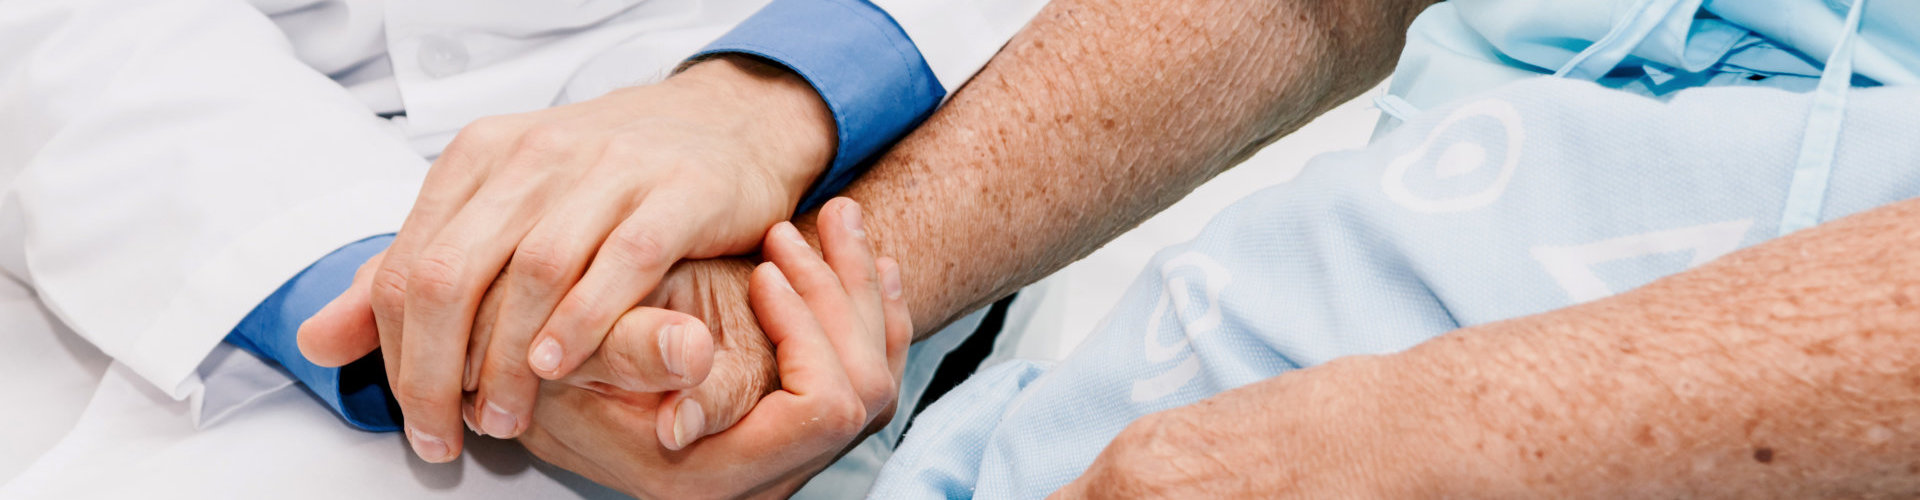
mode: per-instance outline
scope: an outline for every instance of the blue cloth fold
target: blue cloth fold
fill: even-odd
[[[387,247],[393,239],[393,235],[381,235],[365,239],[345,246],[317,261],[274,292],[244,318],[226,338],[226,342],[278,364],[353,426],[367,431],[394,431],[399,429],[400,414],[390,395],[381,358],[377,353],[343,367],[327,368],[307,361],[296,343],[299,326],[349,287],[358,268],[370,258]]]

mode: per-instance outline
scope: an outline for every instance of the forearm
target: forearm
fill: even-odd
[[[1920,491],[1920,203],[1908,201],[1863,213],[1752,248],[1629,293],[1561,311],[1455,332],[1396,357],[1422,376],[1401,381],[1428,390],[1427,397],[1406,400],[1445,401],[1458,413],[1438,416],[1447,429],[1495,429],[1493,433],[1451,433],[1453,450],[1483,450],[1491,470],[1513,475],[1486,484],[1516,484],[1527,497],[1907,497]],[[1469,491],[1470,496],[1499,496],[1497,491]]]
[[[1087,254],[1277,138],[1367,88],[1390,71],[1410,20],[1426,2],[1386,0],[1357,2],[1247,2],[1231,0],[1175,2],[1118,2],[1110,0],[1059,0],[1052,3],[977,76],[917,132],[898,145],[846,193],[869,207],[869,224],[880,253],[900,260],[917,331],[928,334],[960,315],[1003,296]]]

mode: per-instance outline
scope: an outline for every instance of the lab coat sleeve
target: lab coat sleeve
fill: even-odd
[[[185,399],[201,389],[196,367],[250,310],[309,264],[346,244],[397,229],[418,190],[426,164],[388,123],[373,115],[338,84],[298,61],[283,34],[260,12],[241,0],[16,0],[0,3],[0,269],[31,283],[46,306],[77,333],[173,397]]]
[[[356,428],[371,431],[397,431],[400,418],[397,405],[391,398],[381,356],[368,356],[342,367],[324,367],[307,360],[299,350],[297,336],[299,326],[349,287],[359,267],[391,243],[394,235],[381,235],[349,244],[316,261],[272,293],[240,321],[239,325],[225,338],[227,342],[278,365],[312,392],[330,409]],[[220,392],[215,374],[207,382],[209,394]]]
[[[1047,4],[1047,0],[871,0],[873,4],[884,10],[911,39],[948,95],[963,85]]]
[[[817,207],[857,177],[863,165],[930,115],[949,93],[965,82],[1044,4],[1043,0],[1024,0],[903,2],[888,8],[867,0],[774,0],[700,52],[696,57],[726,52],[751,54],[783,65],[804,78],[814,87],[834,117],[838,145],[833,159],[798,207],[802,211]]]

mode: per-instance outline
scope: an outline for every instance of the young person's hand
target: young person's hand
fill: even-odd
[[[659,84],[623,89],[589,101],[512,116],[490,117],[468,125],[432,166],[417,202],[390,249],[301,332],[305,355],[321,365],[343,365],[379,348],[415,450],[424,460],[444,462],[460,453],[462,391],[477,391],[485,405],[478,416],[478,430],[497,437],[516,437],[528,425],[540,379],[558,379],[572,373],[602,341],[617,319],[647,296],[677,261],[750,252],[773,223],[787,218],[805,191],[826,166],[835,148],[834,125],[826,106],[803,79],[782,69],[734,56],[702,62]],[[704,358],[713,348],[709,335],[690,327],[656,333],[662,344],[691,358]],[[670,359],[658,388],[697,385],[704,359]],[[474,321],[491,289],[497,311],[487,322]],[[377,332],[325,327],[373,323]]]

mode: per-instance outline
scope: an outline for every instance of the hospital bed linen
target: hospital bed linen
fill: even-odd
[[[1540,76],[1422,114],[1363,151],[1323,155],[1294,180],[1244,199],[1215,218],[1195,241],[1165,249],[1079,349],[1059,364],[1011,361],[979,373],[924,412],[873,490],[871,498],[1039,498],[1076,477],[1129,422],[1145,414],[1192,403],[1212,394],[1342,356],[1395,352],[1456,328],[1542,312],[1621,292],[1775,236],[1810,96],[1773,88],[1714,88],[1685,91],[1663,102],[1573,80]],[[1887,87],[1853,91],[1825,213],[1831,218],[1920,195],[1920,89]]]
[[[1219,215],[1194,241],[1163,250],[1077,351],[1059,363],[1016,360],[985,370],[928,409],[884,471],[872,498],[1040,498],[1077,476],[1121,429],[1140,416],[1340,356],[1395,352],[1456,328],[1557,309],[1630,289],[1797,228],[1790,208],[1809,199],[1819,221],[1920,195],[1919,89],[1894,84],[1913,66],[1883,67],[1877,77],[1857,76],[1847,64],[1876,40],[1883,55],[1915,47],[1913,31],[1864,36],[1875,23],[1836,22],[1824,45],[1770,39],[1769,45],[1817,65],[1812,79],[1719,63],[1693,68],[1688,85],[1661,87],[1679,72],[1639,49],[1667,42],[1650,29],[1617,46],[1601,43],[1564,53],[1558,69],[1531,67],[1500,52],[1470,24],[1469,2],[1436,6],[1420,18],[1394,84],[1386,132],[1364,150],[1318,157],[1296,179],[1248,197]],[[1894,17],[1915,4],[1886,2],[1835,6],[1814,12],[1838,22],[1891,3]],[[1602,14],[1644,12],[1695,20],[1694,10],[1599,9]],[[1811,195],[1802,181],[1810,157],[1823,178]],[[1597,55],[1627,68],[1581,69],[1578,61]],[[1607,38],[1623,25],[1603,18],[1591,38]],[[1675,3],[1643,0],[1642,8]],[[1787,84],[1745,84],[1777,78]]]

